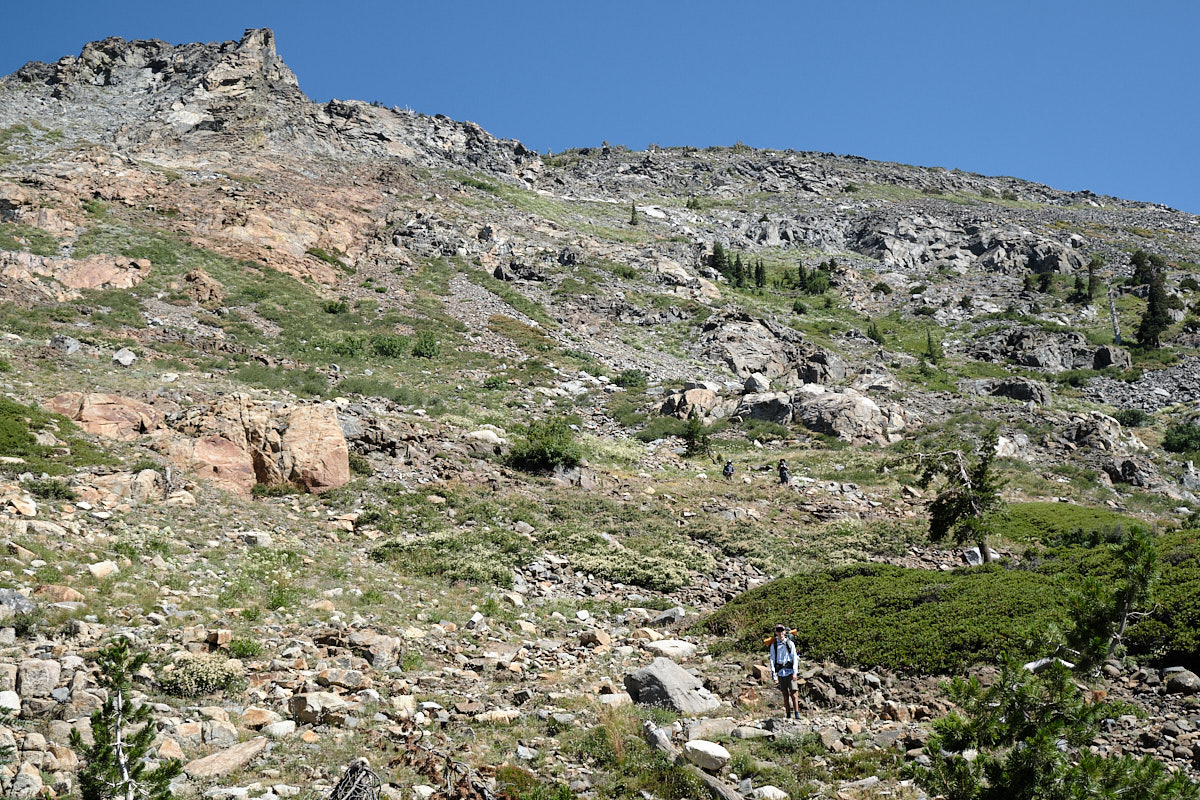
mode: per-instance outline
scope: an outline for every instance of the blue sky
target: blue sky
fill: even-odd
[[[494,2],[241,0],[27,3],[1,0],[0,73],[8,74],[30,60],[52,61],[78,52],[85,42],[110,36],[163,39],[173,43],[238,39],[245,27],[273,27],[279,50],[313,100],[362,99],[477,122],[496,136],[515,138],[541,152],[610,142],[641,150],[647,145],[728,145],[738,141],[757,147],[821,151],[1028,179],[1066,190],[1083,189],[1200,212],[1200,52],[1200,3],[1190,0],[899,0],[744,2]]]

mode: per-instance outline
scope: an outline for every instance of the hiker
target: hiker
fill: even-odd
[[[778,465],[778,471],[780,483],[782,485],[790,485],[790,471],[785,460],[781,459]]]
[[[722,472],[723,475],[726,480],[731,480],[734,474],[734,466],[732,461],[727,461],[724,466]]]
[[[798,655],[795,645],[786,634],[786,627],[777,623],[773,640],[769,648],[769,660],[772,676],[783,695],[785,711],[785,717],[799,719],[799,709],[797,692],[793,682],[798,668]]]

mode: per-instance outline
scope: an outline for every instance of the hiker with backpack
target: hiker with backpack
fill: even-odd
[[[783,695],[786,719],[799,719],[798,695],[794,683],[798,668],[798,654],[795,644],[788,635],[784,625],[779,624],[775,626],[774,636],[769,647],[769,662],[773,679]]]
[[[791,479],[790,470],[785,460],[780,459],[778,466],[778,472],[780,484],[785,486],[790,484]]]
[[[735,469],[732,461],[727,461],[724,466],[722,472],[723,475],[726,480],[731,480],[734,474]]]

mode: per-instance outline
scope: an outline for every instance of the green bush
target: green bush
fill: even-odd
[[[349,453],[349,466],[352,473],[359,476],[368,477],[374,475],[374,470],[368,460],[362,455],[355,453]]]
[[[582,458],[582,451],[571,425],[565,418],[557,417],[545,420],[532,422],[525,436],[513,445],[509,460],[514,467],[526,471],[548,471],[560,467],[574,467]]]
[[[254,658],[260,656],[263,652],[263,645],[258,639],[249,637],[235,637],[228,643],[229,651],[231,656],[238,659]]]
[[[22,459],[24,463],[0,466],[0,471],[45,473],[54,476],[66,474],[74,467],[115,463],[115,459],[79,435],[78,429],[64,417],[53,415],[35,406],[26,406],[5,397],[0,397],[0,455]],[[65,454],[54,447],[38,444],[33,432],[53,429],[57,425],[56,437],[66,442],[68,450]]]
[[[404,575],[437,575],[452,581],[461,580],[473,585],[484,584],[507,587],[512,585],[512,568],[526,561],[531,555],[530,542],[523,537],[508,531],[490,529],[467,531],[441,530],[426,534],[415,540],[388,542],[370,551],[371,558],[378,562],[391,564]]]
[[[640,389],[646,387],[648,379],[644,371],[637,369],[625,369],[613,379],[613,383],[621,387],[628,389]]]
[[[410,342],[407,337],[391,334],[377,334],[371,337],[371,348],[375,355],[382,358],[400,358],[410,351]]]
[[[743,651],[759,652],[774,623],[780,620],[796,628],[799,651],[808,658],[867,668],[876,665],[895,670],[935,674],[994,659],[1005,651],[1026,652],[1044,641],[1045,633],[1065,619],[1065,598],[1052,576],[1029,571],[1010,571],[994,565],[939,573],[877,564],[851,566],[777,580],[734,599],[700,624],[706,632],[733,637],[735,645]]]
[[[1136,408],[1130,409],[1123,409],[1115,413],[1113,416],[1123,427],[1130,428],[1143,427],[1150,419],[1150,415],[1143,410]]]
[[[430,331],[420,331],[412,345],[411,352],[414,357],[429,359],[434,359],[438,357],[440,353],[440,345],[436,335]]]
[[[325,301],[321,304],[321,308],[324,313],[334,315],[345,314],[350,311],[350,304],[345,300],[340,299],[338,300],[329,300]]]
[[[30,481],[24,484],[30,493],[36,497],[48,500],[61,500],[72,501],[76,499],[76,494],[69,484],[61,480],[47,479]]]
[[[1181,453],[1187,453],[1200,450],[1200,426],[1186,422],[1169,425],[1163,441],[1163,448],[1170,452]]]
[[[872,292],[876,293],[880,293],[885,295],[889,295],[893,293],[893,290],[891,286],[885,282],[881,281],[875,284],[872,288]]]
[[[651,419],[644,428],[635,434],[635,438],[644,442],[650,442],[670,437],[683,437],[686,431],[687,422],[671,416],[658,416]]]

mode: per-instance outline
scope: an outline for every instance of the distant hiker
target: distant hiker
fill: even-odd
[[[798,655],[795,645],[786,634],[786,627],[779,623],[775,628],[775,634],[769,648],[769,660],[772,676],[783,696],[785,709],[785,717],[799,719],[798,695],[793,682],[798,668]]]
[[[790,485],[790,470],[785,460],[781,459],[778,464],[778,471],[780,483],[782,485]]]
[[[732,461],[727,461],[724,466],[722,470],[723,477],[727,480],[731,480],[734,474],[734,466]]]

